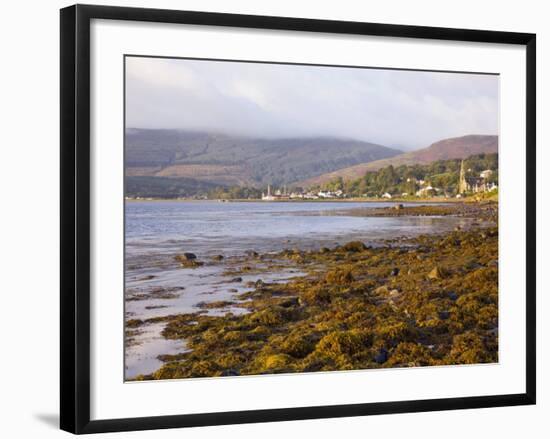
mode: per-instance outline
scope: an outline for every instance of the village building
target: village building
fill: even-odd
[[[492,176],[493,172],[492,170],[488,169],[489,170],[485,170],[480,173],[480,177],[485,179],[489,179]]]
[[[467,172],[464,166],[464,160],[462,160],[461,165],[459,178],[458,191],[457,189],[458,194],[471,193],[475,193],[488,192],[497,189],[497,185],[493,182],[489,182],[488,179],[492,176],[493,172],[492,170],[485,170],[480,173],[479,177],[471,176],[467,176]]]
[[[320,190],[322,191],[318,191],[317,196],[320,198],[339,198],[343,196],[344,194],[342,190],[330,191],[324,191]]]
[[[267,191],[267,195],[262,192],[262,197],[260,198],[264,201],[290,200],[290,196],[286,191],[286,187],[283,187],[283,189],[278,189],[273,193],[272,193],[270,184],[268,185]]]
[[[423,197],[428,196],[432,196],[441,191],[440,190],[439,188],[435,188],[430,185],[421,188],[416,192],[416,196]]]
[[[310,192],[309,192],[304,195],[304,198],[311,199],[317,199],[319,198],[317,194]]]
[[[262,197],[260,198],[264,201],[274,201],[276,197],[271,194],[271,188],[269,184],[268,186],[267,190],[267,194],[262,193]]]

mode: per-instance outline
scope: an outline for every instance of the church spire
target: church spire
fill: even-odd
[[[464,160],[462,160],[461,163],[459,180],[458,189],[458,193],[461,194],[465,193],[467,190],[467,186],[466,182],[464,164]]]

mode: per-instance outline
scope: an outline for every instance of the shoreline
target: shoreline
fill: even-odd
[[[359,241],[317,250],[290,249],[274,254],[253,255],[242,260],[241,272],[259,276],[251,291],[237,294],[230,300],[204,303],[193,313],[179,314],[133,322],[132,327],[161,323],[165,325],[162,333],[165,339],[183,341],[190,350],[172,355],[160,355],[163,366],[152,374],[137,376],[136,380],[279,373],[324,370],[338,370],[490,362],[498,361],[498,292],[493,278],[498,278],[498,204],[488,202],[480,205],[414,206],[398,209],[391,207],[365,209],[364,216],[404,216],[425,215],[437,210],[439,215],[460,215],[475,218],[471,229],[405,239],[387,239],[381,247],[368,247]],[[260,263],[279,264],[307,273],[282,284],[261,281],[262,271],[254,269]],[[238,315],[222,311],[228,307],[241,308],[245,312]],[[239,277],[239,269],[228,273],[234,279]],[[206,314],[211,309],[219,310],[219,316]]]
[[[498,202],[497,199],[489,199],[461,198],[416,198],[412,199],[406,198],[396,198],[391,199],[369,198],[357,198],[335,199],[331,198],[323,199],[304,199],[272,200],[268,201],[259,199],[203,199],[181,198],[144,198],[140,199],[130,198],[123,200],[126,202],[136,203],[145,202],[186,202],[198,203],[209,202],[232,203],[236,202],[243,203],[254,202],[270,204],[271,203],[407,203],[422,204],[431,203],[438,204],[447,203],[451,204],[458,203],[477,203],[487,201],[494,202]]]

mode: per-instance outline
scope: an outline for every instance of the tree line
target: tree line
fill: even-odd
[[[373,197],[388,193],[392,195],[413,195],[422,186],[431,186],[439,189],[444,193],[451,195],[457,193],[462,159],[452,159],[435,161],[428,164],[403,165],[396,167],[390,165],[375,171],[369,171],[363,176],[356,179],[345,181],[341,177],[337,178],[326,184],[313,188],[333,191],[342,190],[348,197],[359,197],[364,196]],[[493,171],[487,182],[498,184],[498,153],[490,154],[480,154],[471,156],[464,160],[465,167],[467,176],[478,176],[484,169]]]

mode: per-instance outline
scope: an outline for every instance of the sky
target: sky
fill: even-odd
[[[403,149],[423,148],[438,140],[470,134],[498,134],[499,82],[498,76],[492,75],[296,65],[134,57],[126,57],[126,128],[162,128],[206,131],[255,137],[282,138],[316,136],[351,138]]]

